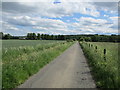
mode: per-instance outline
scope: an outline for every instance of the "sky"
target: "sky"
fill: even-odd
[[[0,20],[0,24],[2,25],[1,29],[3,33],[10,33],[10,34],[15,36],[20,35],[25,35],[28,33],[34,32],[35,33],[55,35],[67,35],[88,34],[118,34],[118,6],[119,8],[118,2],[96,2],[88,0],[85,3],[84,1],[86,0],[79,0],[71,1],[71,2],[68,0],[52,0],[36,1],[35,3],[35,0],[25,0],[23,1],[19,0],[8,2],[7,0],[3,2],[2,1],[1,6],[2,13],[0,16],[2,17]]]

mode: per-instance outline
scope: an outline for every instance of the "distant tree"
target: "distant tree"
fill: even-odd
[[[65,40],[65,39],[64,35],[59,36],[61,37],[60,40]]]
[[[84,40],[88,42],[92,41],[91,38],[92,37],[84,37]]]
[[[31,39],[30,33],[27,33],[27,39]]]
[[[117,42],[120,42],[120,35],[118,35],[117,40]]]
[[[98,35],[95,35],[91,37],[93,42],[98,42]]]
[[[58,35],[58,40],[61,40],[61,35]]]
[[[86,41],[101,42],[120,42],[120,35],[114,35],[116,34],[108,35],[99,35],[97,34],[93,35],[95,34],[89,35],[83,35],[85,34],[79,35],[56,35],[42,34],[40,36],[39,32],[36,36],[36,33],[27,33],[27,36],[21,37],[23,36],[12,36],[9,34],[5,34],[2,32],[0,32],[0,39],[21,39],[19,38],[23,39],[36,40],[36,39],[51,40],[68,40],[68,41],[72,40],[73,42],[73,40]]]
[[[82,37],[78,40],[81,41],[85,41],[84,37]]]
[[[50,40],[54,40],[53,37],[54,39],[54,35],[50,35]]]
[[[36,34],[34,33],[32,33],[32,36],[33,40],[36,40],[37,38]]]
[[[58,35],[55,35],[54,38],[54,40],[58,40]]]
[[[11,39],[13,37],[9,34],[5,34],[4,37],[4,39]]]
[[[20,39],[19,36],[12,36],[11,39]]]
[[[33,40],[33,33],[30,33],[30,39]]]
[[[27,35],[27,39],[34,40],[38,39],[37,38],[36,34],[34,33],[28,33]]]
[[[43,34],[43,38],[45,39],[46,38],[46,34]]]
[[[44,34],[41,34],[41,38],[44,39]]]
[[[48,34],[46,34],[46,40],[50,40],[50,35]]]
[[[40,40],[41,38],[40,34],[38,33],[37,35],[37,39]]]

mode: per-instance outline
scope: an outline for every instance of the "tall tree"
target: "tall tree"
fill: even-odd
[[[13,37],[9,34],[5,34],[4,37],[4,39],[11,39]]]
[[[36,40],[37,38],[36,34],[34,33],[32,33],[33,40]]]
[[[31,39],[30,33],[27,33],[27,39]]]
[[[44,34],[41,34],[41,37],[44,41]]]
[[[40,40],[41,38],[41,36],[38,32],[37,37],[37,39]]]
[[[51,36],[51,40],[54,40],[54,36],[52,34]]]

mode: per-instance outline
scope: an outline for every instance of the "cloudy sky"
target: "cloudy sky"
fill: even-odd
[[[44,0],[44,2],[40,1],[39,2],[35,2],[31,0],[24,0],[24,2],[19,1],[21,0],[16,0],[16,2],[2,2],[2,19],[0,19],[0,23],[2,24],[2,32],[7,33],[9,33],[13,35],[25,35],[30,32],[49,34],[65,34],[63,35],[68,34],[118,34],[118,2],[89,2],[89,0],[86,1],[88,2],[83,2],[84,0],[80,2],[75,1],[69,2],[68,2],[65,0]]]

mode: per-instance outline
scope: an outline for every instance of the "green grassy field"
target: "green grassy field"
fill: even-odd
[[[99,42],[82,42],[80,43],[84,53],[88,59],[88,62],[91,68],[92,72],[93,75],[96,81],[96,83],[97,87],[102,88],[118,88],[120,85],[120,72],[119,65],[120,67],[120,62],[118,57],[119,55],[118,51],[120,51],[120,49],[118,47],[119,44],[117,43]]]
[[[7,49],[12,47],[22,47],[22,46],[35,46],[39,44],[41,44],[41,45],[48,44],[48,43],[56,43],[56,42],[62,42],[62,41],[57,41],[57,40],[2,40],[2,48],[7,48]],[[63,42],[65,42],[63,41]]]
[[[2,88],[14,88],[21,84],[32,75],[38,72],[40,69],[41,68],[47,64],[69,47],[75,42],[56,41],[37,41],[31,40],[33,41],[27,40],[13,41],[9,40],[11,41],[3,41],[3,45],[2,60]]]

